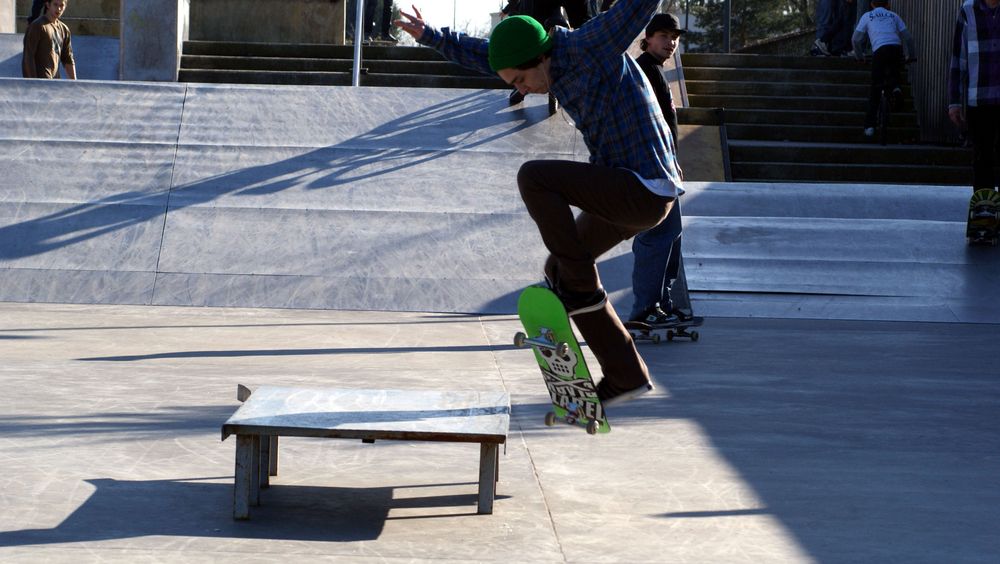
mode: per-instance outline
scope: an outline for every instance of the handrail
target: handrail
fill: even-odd
[[[363,23],[364,4],[364,0],[357,0],[356,5],[356,16],[354,38],[354,54],[352,72],[352,86],[356,87],[360,86],[361,56],[362,39],[364,31],[362,27]]]

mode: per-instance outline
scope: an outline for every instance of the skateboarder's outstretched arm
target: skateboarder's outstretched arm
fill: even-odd
[[[425,23],[419,10],[414,6],[412,15],[402,11],[400,13],[402,19],[395,22],[398,27],[412,36],[418,43],[429,46],[440,52],[448,59],[461,65],[483,73],[491,75],[495,74],[489,65],[488,54],[488,41],[444,28],[440,31]]]
[[[659,0],[620,0],[610,10],[593,18],[573,34],[570,57],[587,56],[597,58],[617,57],[624,53],[646,25],[660,4]],[[495,74],[489,63],[489,41],[444,28],[440,31],[425,23],[418,9],[413,7],[414,14],[401,12],[402,19],[395,22],[398,27],[412,36],[418,43],[429,46],[443,54],[446,58],[463,66],[488,74]]]

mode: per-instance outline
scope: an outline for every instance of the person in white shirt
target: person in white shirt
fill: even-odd
[[[862,59],[865,39],[871,43],[872,53],[872,81],[868,109],[865,120],[864,136],[873,137],[877,111],[883,85],[891,94],[894,107],[900,107],[902,100],[902,92],[899,86],[899,76],[904,60],[903,43],[905,42],[910,61],[914,60],[915,49],[913,39],[901,17],[888,9],[889,0],[871,0],[871,11],[862,15],[856,28],[852,39],[856,59]]]

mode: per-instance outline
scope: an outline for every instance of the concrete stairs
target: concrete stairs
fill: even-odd
[[[919,144],[919,129],[909,86],[903,86],[906,102],[903,109],[890,117],[890,143],[885,147],[865,139],[862,134],[870,77],[870,66],[852,59],[755,55],[685,54],[683,58],[685,81],[691,107],[724,107],[733,181],[877,182],[937,184],[967,184],[971,183],[970,154],[964,149]]]
[[[353,60],[353,45],[278,44],[201,41],[188,41],[184,43],[179,81],[184,82],[217,83],[345,86],[351,84]],[[504,88],[505,84],[497,77],[480,74],[445,60],[435,51],[429,48],[373,45],[363,47],[361,86],[372,86],[458,88]]]

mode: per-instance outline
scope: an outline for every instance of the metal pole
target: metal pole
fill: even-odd
[[[685,30],[690,30],[690,0],[685,0],[685,22],[684,26]],[[686,32],[683,37],[684,37],[684,52],[687,52],[689,49],[689,42],[688,35]]]
[[[356,5],[356,17],[354,38],[355,42],[354,49],[354,56],[352,74],[352,87],[360,87],[361,51],[364,31],[363,26],[364,0],[357,0]]]
[[[731,6],[732,0],[724,0],[724,6],[723,17],[724,21],[723,38],[723,48],[725,53],[731,53]]]

